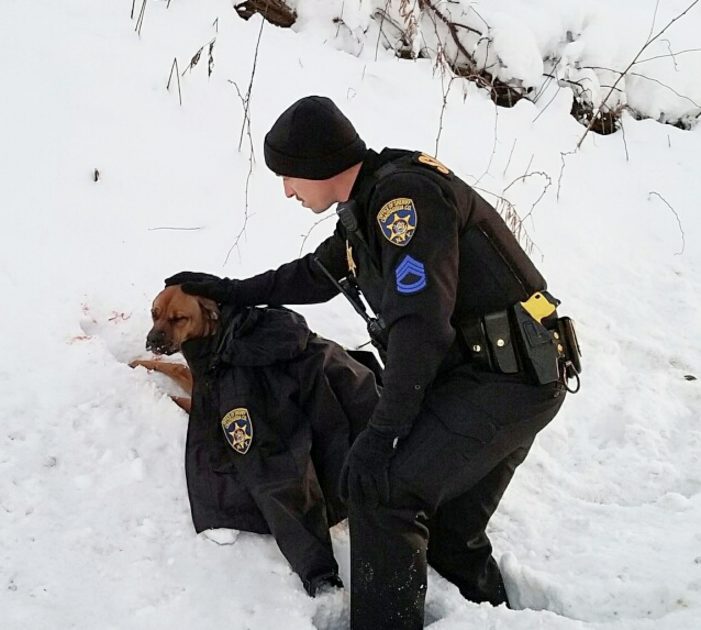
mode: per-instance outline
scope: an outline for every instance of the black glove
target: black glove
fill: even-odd
[[[338,588],[343,588],[344,586],[342,580],[335,571],[314,577],[308,580],[303,581],[304,588],[311,597],[315,597]]]
[[[237,289],[239,280],[223,278],[211,281],[195,282],[185,282],[181,287],[184,292],[188,294],[195,295],[211,299],[220,304],[224,304],[231,305],[235,307],[239,305],[237,298]]]
[[[369,505],[375,505],[389,502],[390,493],[388,472],[390,460],[394,453],[396,435],[385,433],[369,425],[357,438],[351,447],[341,473],[341,496],[345,502],[350,498],[353,503]]]
[[[201,272],[185,271],[181,271],[165,279],[164,283],[166,287],[174,285],[179,285],[184,283],[203,282],[218,281],[220,278],[212,274]]]

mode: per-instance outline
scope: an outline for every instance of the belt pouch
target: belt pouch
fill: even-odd
[[[490,355],[487,345],[487,341],[481,318],[474,318],[474,319],[463,321],[458,324],[458,332],[464,345],[467,357],[473,362],[490,370],[494,369],[491,362]]]
[[[487,339],[489,343],[492,359],[495,365],[496,371],[507,374],[513,374],[519,372],[519,367],[511,337],[511,332],[508,311],[504,310],[499,312],[491,313],[484,316],[484,322]]]

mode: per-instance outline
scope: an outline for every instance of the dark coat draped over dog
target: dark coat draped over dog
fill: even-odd
[[[234,315],[224,310],[218,335],[186,341],[181,348],[195,379],[187,437],[186,472],[193,523],[197,532],[212,528],[229,528],[273,535],[286,558],[305,583],[317,576],[337,572],[328,529],[347,516],[338,494],[340,472],[351,442],[365,426],[380,396],[373,373],[348,355],[341,347],[312,333],[301,315],[284,308],[248,308]]]

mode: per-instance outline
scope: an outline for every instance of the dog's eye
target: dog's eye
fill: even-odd
[[[172,323],[177,323],[185,321],[189,318],[185,316],[175,316],[177,317],[173,317],[168,320]]]

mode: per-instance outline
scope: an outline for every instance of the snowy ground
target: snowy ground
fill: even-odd
[[[249,183],[249,220],[243,218],[250,151],[246,134],[238,151],[243,111],[233,83],[247,90],[261,20],[242,22],[226,0],[148,1],[140,39],[135,33],[128,0],[6,0],[0,10],[1,59],[0,156],[0,291],[3,296],[0,385],[0,628],[271,628],[340,630],[348,625],[348,598],[342,592],[310,600],[269,537],[220,531],[217,541],[193,535],[182,467],[186,416],[168,399],[169,383],[125,364],[142,355],[150,302],[167,274],[186,268],[242,277],[272,267],[310,249],[333,228],[333,217],[308,232],[317,218],[283,197],[280,183],[262,164],[262,137],[279,113],[298,97],[315,92],[333,97],[372,147],[401,146],[434,152],[443,112],[438,157],[486,195],[504,193],[524,217],[549,185],[524,224],[551,289],[578,323],[585,361],[584,388],[541,435],[493,519],[491,533],[517,611],[468,604],[440,577],[430,574],[426,621],[432,628],[693,629],[701,617],[701,379],[701,346],[701,177],[701,125],[688,132],[650,120],[624,119],[625,135],[589,136],[580,151],[570,156],[584,129],[568,115],[572,95],[551,85],[536,105],[524,100],[511,110],[496,109],[483,92],[454,83],[442,113],[443,90],[429,60],[402,61],[375,47],[371,29],[358,57],[339,49],[350,45],[330,22],[311,18],[314,4],[332,18],[342,3],[297,2],[301,21],[295,32],[264,25],[251,100],[252,136],[256,160]],[[524,24],[523,43],[545,53],[571,24],[590,30],[586,41],[607,64],[620,64],[648,34],[656,2],[595,3],[511,0],[482,1],[480,11],[495,24]],[[350,345],[364,342],[363,328],[342,299],[302,310],[316,331]],[[656,74],[697,102],[701,101],[701,52],[658,63]],[[207,54],[181,78],[183,106],[165,86],[175,56],[182,73],[192,56],[215,37],[214,72],[207,77]],[[701,6],[696,6],[665,35],[675,50],[698,47]],[[652,111],[671,111],[669,90],[638,87],[627,95]],[[343,524],[332,533],[343,576],[348,582],[348,534]],[[344,19],[366,25],[369,8],[385,2],[345,2]],[[661,1],[657,19],[663,25],[692,2]],[[520,38],[504,39],[518,58]]]

